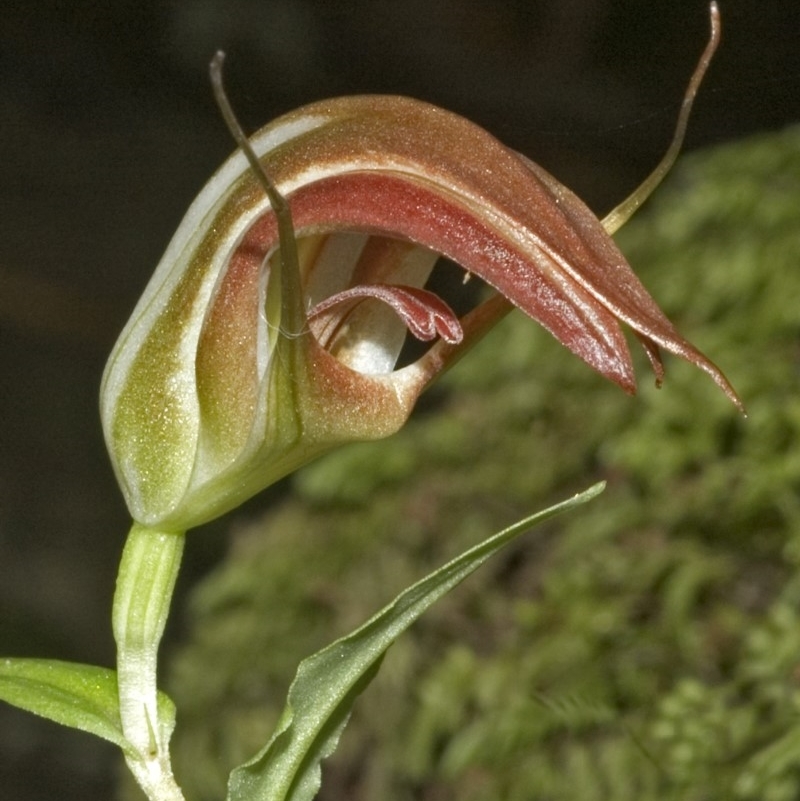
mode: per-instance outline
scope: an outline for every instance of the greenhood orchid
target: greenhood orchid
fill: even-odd
[[[720,371],[677,332],[635,276],[606,229],[581,200],[533,162],[504,146],[481,128],[440,108],[402,97],[359,96],[315,103],[278,119],[250,139],[260,176],[239,151],[215,174],[188,211],[110,357],[102,388],[102,419],[112,459],[134,519],[143,524],[182,531],[220,515],[314,457],[339,443],[387,436],[403,425],[422,390],[513,305],[537,321],[585,362],[632,394],[636,390],[632,362],[620,322],[627,324],[643,344],[660,383],[663,373],[658,348],[676,353],[703,368],[738,405],[738,398]],[[444,301],[424,287],[440,255],[450,259],[497,290],[491,298],[459,319]],[[407,332],[433,343],[424,355],[405,367],[394,369]],[[700,77],[696,75],[685,105],[686,114]],[[263,189],[264,179],[274,188],[272,199]]]
[[[548,173],[467,120],[431,105],[402,97],[360,96],[315,103],[278,119],[247,140],[221,86],[221,53],[212,61],[212,83],[222,115],[239,147],[193,202],[110,356],[101,387],[101,418],[111,459],[133,519],[120,561],[111,616],[117,651],[117,670],[55,660],[0,659],[0,700],[104,738],[122,749],[128,767],[150,801],[185,801],[171,766],[169,743],[176,720],[174,703],[158,687],[158,650],[167,622],[188,529],[217,517],[323,452],[346,442],[386,437],[404,424],[422,391],[513,307],[535,320],[597,372],[634,394],[634,373],[622,322],[641,340],[659,384],[663,377],[660,349],[669,350],[705,370],[740,409],[742,404],[720,370],[677,332],[636,277],[610,237],[660,181],[678,153],[694,96],[719,38],[719,14],[711,3],[712,36],[686,92],[673,142],[659,166],[636,192],[602,221]],[[390,644],[433,604],[524,531],[599,494],[602,483],[486,538],[408,588],[359,628],[301,663],[275,734],[255,756],[231,772],[226,797],[234,801],[312,799],[320,785],[320,762],[333,751],[355,698],[371,682]],[[431,287],[440,256],[482,280],[482,300],[459,315]],[[408,333],[427,344],[420,356],[402,352]]]

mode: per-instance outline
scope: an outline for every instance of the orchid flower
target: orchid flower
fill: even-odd
[[[343,442],[389,436],[405,422],[421,391],[514,305],[539,323],[585,362],[630,393],[636,392],[632,361],[620,323],[625,323],[642,342],[660,383],[663,376],[659,348],[676,353],[706,371],[737,405],[742,405],[720,370],[677,332],[636,277],[609,234],[642,200],[640,193],[602,223],[581,200],[535,163],[507,148],[480,127],[440,108],[403,97],[355,96],[314,103],[268,124],[222,166],[191,206],[110,357],[102,387],[102,419],[112,459],[135,521],[181,531],[218,516],[319,454]],[[424,288],[439,257],[445,256],[492,287],[497,293],[460,319],[441,298]],[[718,21],[712,6],[713,35],[688,90],[675,143],[649,183],[657,183],[674,160],[695,91],[718,38]],[[418,360],[397,370],[395,365],[407,332],[434,343]],[[227,121],[237,129],[228,106]]]

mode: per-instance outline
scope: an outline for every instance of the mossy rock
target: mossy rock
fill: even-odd
[[[508,318],[430,393],[423,409],[391,440],[343,449],[295,475],[285,498],[261,519],[237,527],[228,559],[193,591],[186,640],[171,660],[167,687],[180,710],[174,748],[178,773],[190,799],[222,799],[226,774],[267,740],[299,660],[358,624],[429,569],[515,519],[603,478],[610,486],[593,504],[529,534],[445,600],[393,646],[376,681],[359,701],[338,753],[325,766],[321,799],[632,801],[792,801],[800,795],[800,279],[800,128],[686,156],[650,204],[618,237],[640,277],[680,330],[723,368],[742,396],[750,414],[745,421],[705,375],[671,357],[664,389],[655,390],[642,357],[640,397],[632,400],[598,377],[519,313]]]

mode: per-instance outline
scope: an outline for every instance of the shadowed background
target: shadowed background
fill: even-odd
[[[371,92],[410,94],[460,112],[543,165],[602,214],[636,185],[658,159],[671,133],[681,94],[708,32],[704,2],[471,2],[406,0],[328,3],[297,0],[174,0],[114,4],[33,2],[5,9],[0,34],[0,388],[0,653],[72,659],[109,665],[114,661],[108,616],[116,564],[129,521],[106,460],[99,429],[96,396],[105,357],[189,203],[232,147],[207,88],[207,62],[216,48],[226,49],[228,91],[246,129],[253,130],[282,112],[326,96]],[[800,117],[800,68],[797,45],[800,11],[793,2],[757,3],[723,2],[723,46],[705,82],[689,132],[687,149],[733,139],[755,130],[777,130]],[[7,795],[24,801],[112,797],[114,749],[0,707],[0,784]],[[225,522],[191,535],[183,587],[213,564],[225,550]],[[270,503],[263,496],[237,515],[243,518]]]

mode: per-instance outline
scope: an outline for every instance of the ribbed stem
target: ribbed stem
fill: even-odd
[[[157,687],[157,652],[164,630],[184,546],[184,534],[150,529],[135,523],[130,531],[123,553],[118,576],[112,616],[114,636],[117,644],[117,659],[120,711],[124,735],[135,748],[138,756],[125,758],[136,779],[151,801],[183,801],[183,795],[172,774],[168,745],[174,722],[170,710],[165,707],[159,710]]]

